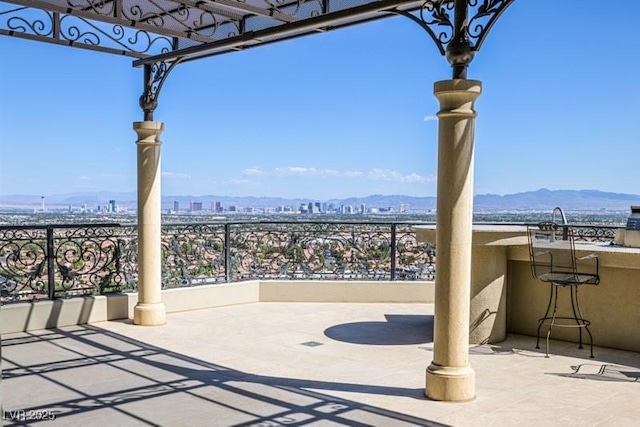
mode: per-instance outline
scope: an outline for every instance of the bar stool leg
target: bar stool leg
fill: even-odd
[[[537,334],[536,349],[540,349],[539,343],[540,335],[540,330],[545,320],[549,318],[548,317],[549,311],[551,307],[553,299],[553,295],[554,285],[550,283],[550,291],[548,304],[547,308],[543,317],[539,319],[539,324],[537,330]]]
[[[579,340],[580,344],[579,348],[582,349],[582,328],[584,328],[589,336],[590,344],[590,358],[594,358],[593,351],[593,338],[591,333],[589,329],[590,322],[584,318],[580,307],[578,295],[578,286],[575,286],[575,298],[572,292],[572,307],[576,321],[579,331]]]
[[[590,322],[585,319],[581,311],[578,295],[578,286],[569,286],[571,303],[571,307],[573,314],[573,318],[569,317],[557,316],[558,292],[559,285],[552,284],[550,286],[550,296],[548,305],[544,317],[540,318],[537,330],[537,334],[536,349],[540,349],[539,343],[540,337],[541,326],[546,323],[549,325],[546,336],[546,342],[545,357],[549,358],[549,349],[550,335],[552,330],[555,325],[556,320],[575,321],[579,334],[579,349],[583,349],[583,334],[582,329],[584,328],[589,336],[590,354],[590,358],[594,358],[593,351],[593,339],[592,334],[589,328]],[[566,327],[571,326],[560,323],[558,327]]]
[[[549,358],[549,345],[550,335],[553,327],[555,323],[557,313],[558,291],[558,287],[552,284],[553,306],[553,312],[547,333],[546,340],[546,351],[545,358]],[[548,319],[547,316],[544,320]]]

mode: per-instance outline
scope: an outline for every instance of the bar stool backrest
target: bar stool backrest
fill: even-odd
[[[599,282],[597,257],[593,256],[584,257],[580,259],[576,257],[575,248],[575,235],[574,230],[571,226],[552,222],[543,222],[533,226],[528,227],[529,247],[531,269],[533,277],[543,281],[559,285],[597,284]],[[596,262],[587,264],[580,261],[592,261]]]

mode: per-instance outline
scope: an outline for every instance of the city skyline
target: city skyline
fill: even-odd
[[[237,53],[179,65],[166,82],[155,117],[165,123],[162,160],[163,194],[300,197],[322,200],[380,194],[435,196],[437,167],[437,101],[431,92],[434,81],[450,78],[450,68],[425,33],[409,19],[398,17]],[[614,31],[602,25],[600,1],[584,0],[579,9],[571,2],[517,1],[502,15],[471,65],[468,76],[483,81],[483,92],[477,103],[475,194],[507,194],[546,188],[595,189],[637,195],[640,176],[633,153],[640,139],[640,108],[634,99],[640,90],[638,79],[617,78],[621,70],[637,70],[639,58],[631,53],[639,32],[633,19],[640,10],[640,2],[624,1],[625,13],[615,14]],[[0,52],[9,59],[0,72],[0,194],[60,194],[72,191],[136,191],[135,135],[130,124],[142,118],[137,102],[142,86],[142,70],[131,68],[132,59],[0,36]]]
[[[193,196],[163,195],[161,199],[162,207],[165,211],[183,211],[196,212],[201,211],[236,212],[257,209],[261,210],[269,209],[293,212],[304,211],[313,213],[312,205],[322,212],[346,209],[364,212],[374,208],[382,213],[394,210],[405,211],[431,211],[437,208],[436,196],[374,195],[337,199],[321,200],[310,197],[291,198],[271,197],[249,197],[210,195]],[[568,210],[591,211],[628,211],[630,207],[640,206],[640,194],[632,194],[605,192],[594,190],[558,190],[541,189],[533,191],[503,195],[487,194],[474,196],[474,210],[504,210],[531,211],[550,210],[558,206]],[[65,194],[49,197],[32,195],[0,196],[0,210],[24,209],[45,212],[45,198],[48,210],[79,212],[97,211],[113,213],[121,208],[125,211],[135,210],[137,206],[137,193],[98,192]]]

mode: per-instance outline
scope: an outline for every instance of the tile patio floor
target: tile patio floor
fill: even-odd
[[[552,341],[550,359],[535,347],[535,338],[515,335],[496,346],[480,346],[471,348],[471,363],[477,373],[476,401],[458,404],[429,401],[424,396],[424,372],[432,358],[432,304],[287,303],[257,303],[170,314],[167,325],[159,327],[135,327],[128,321],[117,321],[2,336],[2,350],[4,425],[18,425],[17,416],[37,417],[55,414],[55,421],[28,420],[27,425],[58,426],[276,426],[286,425],[407,426],[413,425],[500,426],[640,426],[640,354],[595,347],[595,359],[588,359],[588,349],[578,350],[576,344]]]

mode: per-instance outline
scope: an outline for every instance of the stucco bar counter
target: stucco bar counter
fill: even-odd
[[[543,316],[549,299],[549,285],[533,278],[531,274],[526,227],[513,225],[473,225],[472,247],[470,344],[496,343],[505,339],[507,332],[536,336],[538,319]],[[593,253],[598,255],[600,266],[600,284],[596,286],[584,286],[580,288],[580,303],[585,318],[591,321],[590,329],[594,338],[594,345],[640,352],[640,248],[621,247],[603,243],[576,244],[577,257]],[[577,342],[578,334],[574,328],[553,328],[552,339]],[[417,231],[418,242],[436,242],[436,226],[418,226]],[[560,291],[559,311],[570,310],[569,293]],[[535,346],[534,338],[531,346]]]

